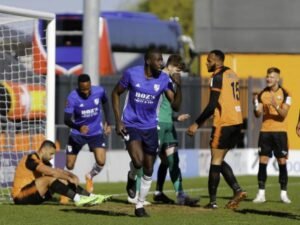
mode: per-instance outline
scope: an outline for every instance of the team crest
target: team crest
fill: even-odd
[[[97,105],[99,104],[99,98],[95,98],[97,99],[94,99],[94,104]]]
[[[158,84],[154,84],[154,89],[156,92],[160,89],[160,85]]]

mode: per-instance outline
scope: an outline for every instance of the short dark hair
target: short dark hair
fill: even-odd
[[[213,50],[209,53],[211,54],[215,54],[223,63],[225,59],[225,54],[220,50]]]
[[[41,149],[45,147],[51,147],[55,149],[56,149],[56,147],[55,143],[49,140],[44,140],[41,145],[39,149]]]
[[[146,63],[147,60],[151,58],[151,56],[153,56],[155,54],[162,54],[160,50],[158,48],[154,47],[149,47],[146,52],[144,56],[144,62]]]
[[[87,74],[80,74],[78,77],[78,84],[82,82],[90,82],[91,80],[89,75]]]
[[[176,54],[171,54],[173,55],[170,55],[167,61],[166,66],[171,65],[175,66],[181,69],[182,70],[186,69],[185,68],[185,64],[182,57],[180,55]]]
[[[276,67],[271,67],[267,69],[267,74],[269,74],[273,72],[280,74],[280,69],[279,69]]]

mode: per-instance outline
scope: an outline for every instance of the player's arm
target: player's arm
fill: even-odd
[[[64,114],[64,123],[69,127],[73,129],[75,129],[79,131],[80,131],[80,126],[74,123],[73,119],[72,121],[73,114],[72,113],[68,113],[66,111]]]
[[[210,93],[210,97],[209,102],[204,110],[200,115],[195,121],[192,125],[190,125],[187,131],[187,133],[189,136],[193,136],[196,132],[199,127],[210,117],[212,116],[216,107],[217,107],[220,94],[220,93],[221,92],[212,90]]]
[[[171,75],[171,78],[175,85],[175,89],[174,98],[173,102],[171,102],[171,106],[172,108],[175,112],[179,112],[182,100],[182,96],[181,83],[181,78],[180,73],[175,73]]]
[[[296,133],[300,138],[300,109],[299,111],[298,122],[296,128]]]
[[[26,162],[26,167],[31,170],[34,171],[36,171],[44,175],[45,176],[50,176],[55,178],[60,179],[66,180],[77,185],[79,182],[78,178],[75,175],[73,176],[71,176],[67,173],[61,172],[61,170],[59,169],[53,168],[44,164],[38,157],[36,154],[32,154],[28,156],[28,158]],[[76,180],[74,177],[74,176],[78,179]]]
[[[124,126],[121,120],[120,103],[120,95],[124,93],[126,90],[125,86],[124,88],[119,82],[114,88],[112,92],[112,105],[115,118],[116,127],[116,131],[118,135],[126,135],[124,132]]]
[[[80,131],[80,126],[75,123],[74,122],[72,118],[73,118],[74,107],[74,103],[72,102],[74,102],[71,97],[72,96],[68,96],[68,97],[65,108],[64,113],[64,121],[65,125],[66,125],[70,128],[75,129],[79,131]]]
[[[260,95],[254,94],[253,99],[254,110],[254,114],[256,117],[260,117],[262,115],[263,111],[263,105],[261,99],[261,93]]]
[[[165,95],[171,104],[173,111],[178,112],[180,109],[180,107],[182,99],[181,82],[179,74],[178,76],[175,80],[175,74],[174,77],[172,79],[173,81],[176,85],[176,90],[175,92],[173,86],[172,82],[169,83],[167,88],[164,93],[165,93]]]
[[[287,115],[291,104],[291,98],[290,96],[286,96],[284,102],[280,105],[277,104],[274,95],[271,100],[271,103],[272,105],[276,110],[280,116],[281,117],[284,119]]]
[[[106,94],[104,91],[104,95],[102,97],[102,106],[105,118],[104,126],[103,130],[104,128],[104,133],[107,135],[111,133],[111,127],[112,121],[111,116],[109,102]]]

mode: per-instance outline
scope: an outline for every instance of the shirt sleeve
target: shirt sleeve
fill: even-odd
[[[213,76],[211,79],[210,87],[212,91],[216,91],[220,92],[222,88],[222,78],[221,74],[216,74],[218,75]]]
[[[73,114],[74,110],[74,101],[70,95],[69,95],[67,99],[66,105],[65,108],[65,113]]]
[[[123,74],[122,78],[120,79],[119,84],[125,88],[126,89],[130,88],[129,87],[130,81],[130,73],[127,69]]]
[[[26,164],[26,166],[29,170],[34,171],[36,170],[37,166],[41,163],[42,163],[40,159],[36,153],[31,153],[33,154],[29,154],[25,164]]]

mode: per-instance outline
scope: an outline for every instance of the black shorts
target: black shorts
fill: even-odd
[[[261,156],[265,156],[272,157],[273,153],[276,158],[286,158],[288,155],[288,142],[287,133],[285,132],[260,132],[258,145],[259,149],[259,155]]]
[[[128,150],[127,146],[130,142],[136,140],[141,142],[142,144],[143,151],[148,154],[153,155],[157,155],[159,145],[158,134],[157,128],[145,129],[141,129],[130,127],[126,127],[126,129],[128,136],[128,140],[125,140],[126,147]]]
[[[242,125],[240,124],[237,125],[220,127],[213,127],[212,129],[211,136],[210,147],[214,149],[231,149],[235,147],[241,137],[241,131]]]
[[[46,201],[52,198],[52,196],[50,192],[48,191],[45,195],[45,197],[40,196],[35,184],[35,181],[32,182],[21,189],[21,190],[17,196],[13,198],[15,204],[35,204],[33,205],[41,204],[45,201]]]

